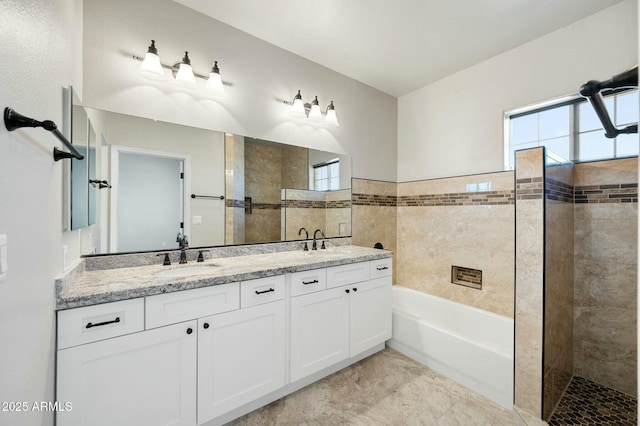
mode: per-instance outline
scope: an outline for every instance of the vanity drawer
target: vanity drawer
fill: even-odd
[[[385,258],[377,260],[370,261],[370,277],[371,279],[388,276],[392,276],[392,258]]]
[[[318,269],[293,273],[291,275],[291,296],[293,297],[326,289],[326,281],[327,277],[326,268]]]
[[[244,308],[274,301],[281,300],[284,298],[284,287],[285,279],[284,275],[279,275],[277,276],[256,279],[241,282],[241,307]]]
[[[62,349],[144,330],[144,298],[126,300],[60,311],[57,313],[58,349]]]
[[[369,261],[337,266],[327,268],[327,288],[333,288],[342,286],[367,280],[369,279],[370,269]]]
[[[146,297],[146,328],[149,329],[180,322],[239,309],[240,305],[239,282],[217,285],[201,288],[151,296]]]

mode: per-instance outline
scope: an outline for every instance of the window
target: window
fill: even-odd
[[[325,163],[318,164],[313,166],[314,172],[314,189],[318,191],[338,190],[340,185],[339,166],[339,158]]]
[[[603,127],[592,106],[582,98],[575,98],[562,100],[550,104],[533,106],[522,111],[507,112],[505,120],[505,169],[514,169],[514,151],[541,146],[546,146],[548,150],[565,159],[579,162],[633,156],[638,155],[638,134],[623,134],[613,139],[605,138]],[[639,108],[638,90],[620,92],[605,97],[604,103],[614,125],[619,128],[638,122]]]

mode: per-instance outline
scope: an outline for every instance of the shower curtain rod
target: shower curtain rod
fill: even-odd
[[[616,128],[612,122],[607,111],[600,93],[601,89],[613,89],[638,87],[638,66],[635,67],[622,73],[618,74],[607,80],[603,81],[591,80],[580,87],[580,94],[590,102],[603,125],[606,138],[614,138],[620,134],[625,134],[638,133],[637,123],[620,129]]]
[[[71,152],[66,152],[54,147],[53,154],[54,160],[57,161],[67,158],[75,158],[79,160],[85,159],[84,157],[64,136],[58,129],[56,124],[51,120],[39,121],[25,116],[8,107],[6,107],[4,111],[4,123],[8,131],[13,131],[19,128],[26,127],[41,127],[53,133]]]

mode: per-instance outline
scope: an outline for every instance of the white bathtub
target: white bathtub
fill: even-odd
[[[513,406],[513,371],[514,321],[510,318],[396,285],[393,289],[393,328],[392,339],[387,343],[390,347],[429,367],[488,398],[498,404],[511,410]]]

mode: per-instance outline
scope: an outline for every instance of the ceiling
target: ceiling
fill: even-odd
[[[174,0],[180,3],[252,35],[396,97],[401,96],[435,81],[558,29],[622,1],[616,0],[352,0]]]

